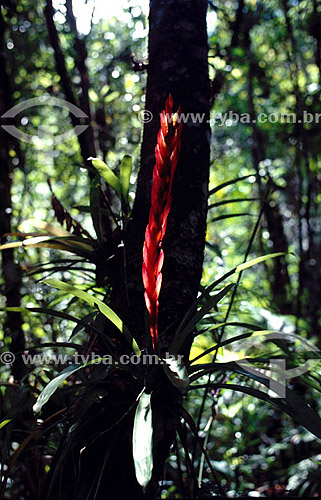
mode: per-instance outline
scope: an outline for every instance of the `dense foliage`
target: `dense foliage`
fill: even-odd
[[[162,498],[179,498],[213,493],[279,495],[320,495],[321,427],[316,413],[320,413],[320,372],[317,365],[300,377],[288,380],[288,399],[270,398],[265,378],[252,376],[233,362],[248,355],[259,361],[285,356],[291,369],[306,360],[298,342],[267,342],[247,353],[239,336],[257,331],[295,333],[320,349],[321,251],[321,158],[319,121],[321,73],[321,2],[301,0],[219,0],[208,3],[209,69],[212,95],[211,126],[211,163],[206,248],[197,320],[188,317],[178,328],[173,350],[176,354],[188,335],[195,336],[189,358],[186,367],[192,385],[199,385],[186,395],[184,386],[180,428],[170,452],[161,489]],[[19,1],[2,0],[0,14],[1,90],[1,113],[27,99],[56,97],[73,103],[88,114],[86,133],[55,144],[54,136],[68,132],[74,125],[68,109],[38,105],[17,115],[14,123],[20,130],[39,137],[30,144],[7,135],[0,145],[1,171],[7,173],[7,181],[1,176],[1,244],[16,242],[14,250],[2,250],[1,351],[44,353],[49,356],[35,365],[15,363],[1,365],[1,468],[2,486],[0,498],[39,498],[68,425],[72,427],[73,409],[82,422],[91,403],[106,395],[110,387],[130,386],[128,401],[109,407],[123,420],[127,407],[132,408],[138,393],[131,379],[144,380],[144,374],[129,370],[128,379],[113,373],[108,383],[101,366],[67,371],[61,386],[41,409],[40,417],[31,410],[41,392],[69,363],[53,364],[53,355],[106,350],[116,357],[131,350],[127,341],[115,334],[110,343],[100,340],[98,311],[110,318],[110,312],[97,305],[99,299],[110,305],[117,279],[113,274],[113,259],[131,216],[138,172],[148,59],[146,41],[148,21],[138,3],[130,1],[120,18],[93,19],[88,35],[77,30],[77,7],[70,2]],[[231,273],[223,284],[229,286],[207,288],[221,276],[248,260],[280,252],[277,258],[263,260],[252,267]],[[18,263],[15,280],[7,281],[6,269]],[[179,366],[174,383],[186,383],[186,372]],[[20,242],[29,237],[44,238],[33,244]],[[104,162],[87,161],[89,156],[101,158]],[[89,18],[94,2],[86,3]],[[4,202],[3,192],[10,195],[10,203]],[[271,118],[260,121],[262,112]],[[13,298],[10,287],[19,291]]]

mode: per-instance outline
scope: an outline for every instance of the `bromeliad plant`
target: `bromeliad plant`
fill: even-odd
[[[158,335],[157,323],[159,306],[159,297],[162,281],[162,270],[164,259],[164,253],[162,249],[162,243],[166,232],[167,220],[171,208],[172,198],[172,189],[173,179],[178,160],[181,144],[182,123],[180,123],[181,109],[179,108],[177,113],[173,114],[173,100],[170,94],[160,117],[161,125],[157,138],[157,144],[155,149],[156,163],[153,172],[153,181],[151,193],[151,206],[149,216],[149,221],[145,233],[145,240],[143,250],[143,267],[142,272],[145,291],[145,300],[147,309],[149,313],[150,327],[150,333],[154,349],[156,350]]]
[[[61,454],[51,472],[45,498],[50,499],[59,481],[58,465],[62,468],[68,465],[68,452],[81,455],[79,448],[101,437],[119,427],[127,415],[133,415],[132,449],[137,481],[145,489],[152,478],[154,458],[153,399],[160,377],[149,377],[153,382],[147,386],[146,368],[143,364],[121,365],[119,361],[122,352],[142,354],[133,336],[119,316],[108,306],[108,295],[103,302],[94,294],[58,280],[50,279],[45,282],[70,297],[84,301],[90,306],[91,315],[80,320],[61,311],[52,310],[40,311],[77,323],[72,336],[78,335],[82,328],[103,338],[111,361],[109,366],[89,371],[99,360],[68,366],[48,383],[38,396],[34,405],[34,413],[45,412],[44,405],[52,398],[60,385],[65,384],[59,394],[69,394],[69,409],[74,418],[68,420],[69,431],[62,440]],[[267,379],[242,368],[238,362],[217,362],[216,355],[219,349],[246,338],[263,329],[258,325],[224,321],[219,320],[219,306],[236,284],[229,281],[247,269],[266,260],[279,257],[279,252],[245,262],[216,280],[202,292],[188,311],[175,331],[169,351],[172,357],[158,367],[148,366],[149,371],[163,370],[175,389],[185,395],[192,391],[205,390],[205,398],[213,391],[231,390],[247,394],[275,405],[321,438],[321,418],[293,391],[288,389],[286,399],[272,399],[256,385],[267,386]],[[149,334],[156,353],[159,335],[157,324],[164,255],[162,247],[172,200],[172,186],[181,143],[180,109],[173,114],[173,99],[169,96],[162,114],[155,152],[156,162],[153,173],[149,219],[145,234],[142,262],[142,279],[145,291],[145,301],[149,316]],[[83,260],[101,266],[107,263],[101,257],[104,246],[97,195],[103,180],[113,189],[122,209],[120,216],[113,213],[108,198],[103,197],[105,210],[111,214],[117,232],[125,227],[130,210],[129,185],[132,165],[129,158],[125,157],[120,168],[120,178],[101,160],[93,159],[93,164],[101,178],[95,178],[92,183],[90,211],[98,240],[93,238],[66,215],[57,201],[55,203],[62,222],[67,222],[67,231],[46,223],[37,224],[42,234],[25,234],[23,242],[15,242],[2,246],[47,247],[72,252]],[[216,477],[206,446],[209,433],[204,441],[199,437],[200,421],[195,425],[192,417],[179,402],[177,409],[180,423],[177,430],[185,453],[187,464],[191,467],[187,440],[182,425],[188,427],[202,454],[200,462],[199,480],[192,490],[201,486],[203,469],[206,462],[214,478]],[[202,334],[213,339],[213,344],[197,357],[183,364],[178,357],[187,341]],[[103,405],[112,410],[108,412],[109,424],[96,431],[92,416],[98,405],[98,416]],[[116,394],[120,399],[123,393],[126,409],[123,414],[119,414],[111,401]],[[224,328],[232,326],[243,333],[223,340]],[[110,336],[99,329],[99,320],[102,316],[106,318],[112,332]],[[17,416],[14,412],[5,416],[0,423],[0,429],[5,427]],[[5,473],[0,496],[4,496],[6,482],[12,472],[11,464]],[[70,402],[70,390],[74,391],[81,403]],[[201,363],[203,357],[213,355],[212,363]],[[63,343],[71,348],[80,350],[81,344]],[[264,360],[247,358],[260,366]],[[82,431],[88,423],[90,438]],[[242,179],[226,182],[217,190]],[[74,384],[64,382],[69,376],[73,377]],[[203,320],[214,310],[208,323]],[[119,391],[108,390],[112,383]],[[224,493],[218,481],[219,493]],[[61,267],[55,266],[53,271],[59,271]],[[26,446],[25,441],[20,446]]]

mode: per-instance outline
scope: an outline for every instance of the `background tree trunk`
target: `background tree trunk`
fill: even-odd
[[[96,152],[93,129],[91,122],[91,114],[88,95],[89,83],[86,62],[87,52],[85,42],[78,39],[75,20],[73,16],[71,1],[67,2],[68,9],[67,14],[68,21],[75,38],[74,47],[76,56],[75,61],[75,65],[79,73],[81,84],[81,95],[78,103],[74,92],[71,79],[66,66],[65,57],[60,44],[59,35],[57,31],[53,17],[55,12],[51,0],[47,0],[44,11],[47,25],[49,39],[54,52],[57,73],[59,74],[61,81],[61,87],[67,101],[72,104],[80,108],[87,114],[89,121],[87,129],[81,134],[77,136],[82,156],[83,164],[88,166],[92,165],[87,161],[90,156],[96,157]],[[70,112],[70,118],[73,126],[78,125],[78,119]]]
[[[127,233],[128,292],[131,308],[137,313],[132,323],[136,325],[137,333],[142,331],[145,306],[144,302],[141,275],[142,249],[149,211],[152,173],[155,162],[154,152],[159,124],[159,115],[170,92],[174,98],[174,109],[181,105],[183,114],[198,113],[202,119],[195,124],[191,118],[183,126],[181,153],[174,180],[173,191],[173,202],[164,243],[165,260],[163,272],[163,283],[160,298],[160,313],[159,322],[162,348],[166,350],[172,337],[173,327],[191,305],[198,292],[202,271],[206,224],[210,150],[210,129],[208,121],[210,106],[210,84],[208,75],[206,18],[207,4],[204,0],[152,0],[150,12],[149,53],[148,76],[146,94],[146,109],[153,118],[149,123],[145,123],[141,156],[141,164],[132,221]]]
[[[4,235],[11,232],[11,200],[12,170],[11,159],[9,155],[10,146],[13,138],[10,136],[0,126],[0,233],[1,243],[4,243]],[[2,252],[2,270],[4,282],[4,294],[6,298],[6,307],[20,306],[21,269],[14,259],[14,253],[13,248]],[[10,90],[10,81],[7,72],[7,67],[5,41],[4,37],[5,35],[6,27],[2,13],[0,8],[0,116],[13,106]],[[16,312],[7,312],[6,319],[4,325],[5,336],[11,336],[11,342],[10,350],[14,353],[24,349],[25,343],[22,328],[22,317],[20,313]],[[12,372],[15,379],[20,380],[25,373],[25,366],[18,357],[16,361],[12,366]]]

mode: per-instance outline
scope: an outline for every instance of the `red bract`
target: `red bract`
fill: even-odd
[[[145,235],[145,240],[143,250],[143,267],[142,272],[145,291],[145,302],[149,315],[151,336],[154,349],[156,349],[158,338],[157,323],[159,304],[159,297],[162,280],[162,274],[161,272],[164,260],[164,253],[161,247],[166,230],[167,218],[170,211],[172,201],[172,197],[171,193],[174,173],[177,165],[181,143],[181,135],[182,125],[179,120],[181,113],[180,106],[177,113],[173,114],[173,100],[170,94],[165,105],[165,110],[162,111],[160,118],[161,127],[158,133],[155,151],[156,163],[153,172],[153,181],[151,193],[151,206],[149,216],[149,222],[146,228]]]

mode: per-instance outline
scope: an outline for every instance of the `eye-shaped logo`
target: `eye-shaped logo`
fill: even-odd
[[[311,359],[306,360],[303,364],[291,369],[286,369],[286,359],[269,359],[269,364],[268,368],[262,368],[256,367],[246,359],[238,360],[235,362],[244,370],[259,378],[267,380],[269,388],[273,393],[270,397],[277,398],[286,398],[286,381],[299,376],[307,372],[320,362],[320,350],[305,339],[293,333],[271,332],[273,333],[261,331],[256,333],[264,336],[266,341],[273,340],[279,340],[291,342],[296,341],[303,347],[305,352],[310,354]],[[239,344],[244,352],[253,347],[264,347],[264,344],[258,339],[257,334]],[[270,376],[263,372],[268,369],[270,372]]]
[[[58,107],[66,109],[77,118],[89,118],[81,109],[65,100],[54,97],[46,96],[41,96],[43,97],[32,98],[18,104],[6,112],[1,117],[2,119],[15,118],[18,114],[27,109],[37,106],[43,106]],[[23,132],[13,125],[1,125],[2,128],[19,140],[24,142],[33,144],[35,141],[35,137],[39,137],[39,135],[31,135]],[[88,128],[88,125],[76,125],[74,128],[60,135],[54,136],[54,143],[58,144],[66,142],[72,139],[75,135],[78,136]],[[42,127],[39,127],[38,131],[43,131]]]

